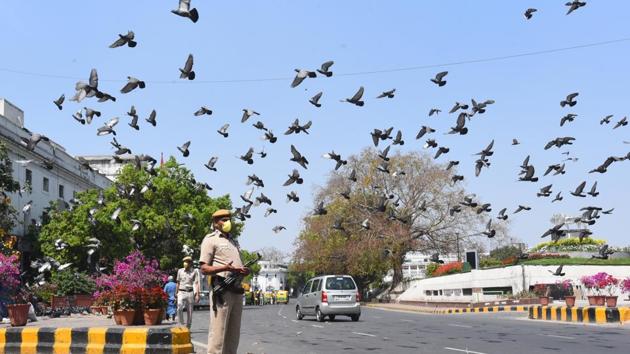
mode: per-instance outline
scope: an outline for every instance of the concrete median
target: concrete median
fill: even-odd
[[[160,354],[172,353],[181,354],[193,352],[189,329],[182,327],[163,327],[159,328],[141,327],[134,328],[110,327],[53,328],[49,327],[14,327],[12,328],[0,328],[0,354],[53,353],[85,353],[89,354],[104,353],[153,353]]]
[[[630,307],[617,307],[613,308],[597,307],[578,307],[556,306],[532,306],[529,310],[529,318],[539,320],[592,323],[602,324],[609,323],[625,323],[630,322]]]

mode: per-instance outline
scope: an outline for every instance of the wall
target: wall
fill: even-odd
[[[513,293],[518,293],[538,283],[550,284],[562,280],[570,279],[575,284],[579,284],[579,278],[586,275],[592,275],[598,272],[606,272],[620,279],[630,276],[630,266],[590,266],[584,265],[564,266],[563,271],[567,274],[563,277],[553,276],[549,271],[554,271],[558,266],[518,266],[481,270],[473,270],[468,273],[463,273],[433,278],[411,281],[407,290],[398,297],[398,301],[438,301],[469,302],[490,301],[505,297],[497,295],[484,295],[481,289],[493,287],[511,287]],[[435,296],[426,294],[426,290],[442,290],[442,295]],[[462,289],[473,289],[473,295],[463,295]]]

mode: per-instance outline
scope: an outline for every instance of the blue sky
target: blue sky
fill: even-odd
[[[615,209],[613,216],[603,216],[594,227],[595,234],[615,245],[628,245],[626,230],[630,227],[627,184],[630,162],[616,163],[606,175],[586,174],[611,155],[624,156],[630,149],[630,126],[612,131],[612,126],[599,126],[600,118],[613,113],[615,122],[628,113],[627,96],[629,42],[491,62],[446,67],[448,84],[440,89],[428,81],[440,68],[347,76],[338,74],[455,62],[557,48],[630,37],[627,23],[630,1],[589,1],[587,6],[566,17],[564,1],[325,1],[221,2],[192,0],[201,17],[197,24],[169,13],[178,1],[147,1],[68,2],[26,1],[0,3],[2,43],[0,58],[0,94],[24,110],[28,129],[47,134],[74,155],[111,154],[110,137],[96,137],[96,128],[113,116],[121,117],[117,139],[136,153],[174,155],[192,169],[198,179],[212,185],[217,193],[227,192],[236,197],[247,189],[246,176],[252,172],[265,179],[265,191],[280,213],[263,219],[264,208],[255,209],[240,242],[249,249],[271,246],[290,251],[304,215],[312,209],[311,193],[325,182],[334,163],[320,157],[331,148],[346,157],[371,144],[370,130],[391,126],[403,130],[406,143],[402,151],[421,149],[423,142],[412,139],[422,124],[438,129],[435,139],[452,150],[442,162],[459,159],[467,189],[494,206],[493,214],[505,206],[512,212],[519,203],[531,206],[533,211],[512,216],[511,233],[533,246],[548,227],[553,212],[575,214],[580,207],[591,204]],[[98,68],[101,89],[118,97],[116,104],[86,100],[79,104],[67,102],[61,112],[50,102],[64,92],[70,98],[77,78],[87,80],[91,68]],[[457,116],[446,114],[455,101],[468,101],[472,98],[496,100],[487,113],[472,120],[467,136],[446,136],[441,133],[453,126]],[[257,118],[280,135],[295,118],[314,121],[310,136],[280,136],[278,143],[270,146],[250,124],[240,124],[242,108],[251,108],[261,113]],[[520,164],[528,153],[540,176],[548,165],[562,160],[564,150],[580,160],[567,163],[567,175],[543,178],[536,184],[515,182]],[[288,188],[280,186],[296,164],[289,162],[289,144],[295,144],[311,161],[303,186]],[[307,80],[296,89],[289,88],[294,68],[317,68],[325,60],[334,60],[335,77]],[[484,148],[494,138],[496,142],[491,168],[475,179],[472,154]],[[155,108],[159,127],[153,128],[142,121],[139,133],[128,127],[125,113],[133,103],[143,119]],[[599,183],[600,197],[583,200],[567,194],[583,180]],[[103,111],[103,117],[84,127],[74,122],[71,114],[85,105]],[[543,151],[544,143],[557,136],[575,136],[578,141],[569,149]],[[565,196],[564,202],[551,204],[549,199],[535,198],[537,189],[550,183]],[[178,70],[191,52],[195,56],[196,81],[180,81]],[[147,81],[147,89],[123,95],[118,92],[129,74]],[[136,32],[138,47],[109,49],[108,45],[128,30]],[[269,156],[249,166],[236,158],[251,146],[258,151],[264,146]],[[338,101],[351,95],[362,85],[366,88],[366,105],[360,108]],[[578,105],[570,109],[560,108],[559,101],[573,91],[579,91]],[[219,174],[208,171],[202,166],[212,154],[219,156]],[[215,110],[211,118],[197,118],[191,114],[203,104]],[[176,147],[191,139],[191,155],[183,161]],[[392,88],[398,89],[394,100],[374,100],[375,95]],[[285,203],[285,193],[295,189],[302,198],[298,205]],[[558,120],[567,113],[578,113],[576,121],[561,128]],[[225,123],[231,123],[230,137],[224,140],[214,131]],[[321,89],[323,108],[312,107],[307,100]],[[528,22],[522,14],[528,6],[540,9]],[[446,111],[436,118],[426,116],[432,106]],[[276,235],[270,229],[280,223],[288,229]],[[251,79],[286,78],[278,81],[238,81]],[[511,138],[521,139],[523,145],[511,147]]]

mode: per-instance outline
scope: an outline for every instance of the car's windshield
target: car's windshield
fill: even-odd
[[[351,277],[330,277],[326,279],[326,284],[325,288],[329,290],[352,290],[356,289],[354,282]]]

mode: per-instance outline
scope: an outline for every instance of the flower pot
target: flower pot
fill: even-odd
[[[100,315],[101,313],[100,306],[91,306],[90,309],[92,314]]]
[[[605,302],[607,307],[616,307],[617,305],[617,296],[605,296]]]
[[[165,319],[166,313],[164,308],[160,308],[160,314],[158,320],[157,325],[161,325],[164,319]]]
[[[130,326],[134,324],[134,319],[136,316],[136,310],[130,309],[132,310],[119,310],[115,311],[114,315],[117,316],[120,322],[120,325],[126,326]]]
[[[133,325],[144,325],[144,321],[143,310],[141,309],[137,309],[135,313],[135,316],[133,320]]]
[[[544,296],[540,296],[539,299],[540,305],[545,306],[549,305],[550,301],[550,297]]]
[[[11,326],[22,326],[26,325],[28,319],[28,315],[30,304],[15,304],[11,305],[6,305],[9,313],[10,322]]]
[[[109,306],[101,306],[100,309],[101,314],[104,315],[108,315],[109,313]]]
[[[605,304],[605,296],[597,295],[590,295],[589,297],[588,295],[589,306],[604,306]]]
[[[571,307],[575,306],[575,302],[576,298],[575,296],[564,296],[565,300],[566,306]]]
[[[150,326],[156,325],[160,319],[161,313],[161,309],[144,309],[143,313],[144,323],[145,325]]]

